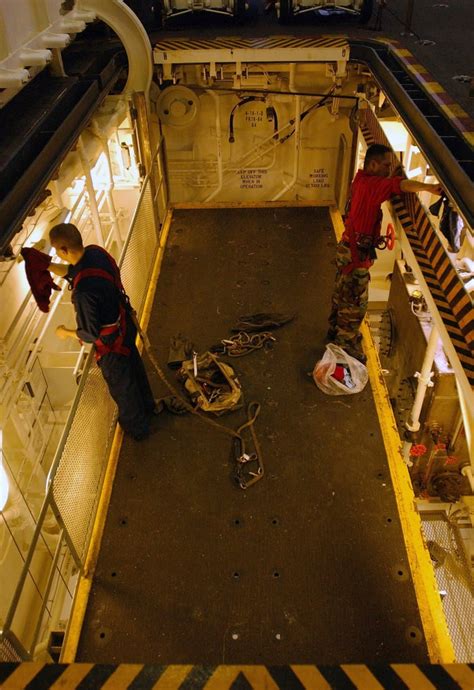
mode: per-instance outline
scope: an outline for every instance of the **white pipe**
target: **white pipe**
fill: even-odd
[[[296,90],[295,86],[296,70],[296,63],[290,63],[289,78],[289,91],[291,92],[295,92]]]
[[[416,372],[414,377],[418,378],[418,384],[414,403],[408,420],[405,425],[409,432],[417,432],[420,428],[420,424],[419,419],[427,389],[434,385],[432,381],[433,373],[432,368],[437,347],[439,340],[439,334],[437,328],[433,325],[428,342],[421,370],[421,372]],[[411,467],[410,452],[412,441],[405,441],[403,448],[403,455],[406,463]]]
[[[128,77],[123,93],[128,95],[133,92],[144,92],[148,103],[149,91],[153,74],[153,64],[151,43],[143,26],[131,9],[121,0],[77,0],[75,10],[80,12],[83,10],[92,12],[101,20],[111,27],[121,40],[127,54],[128,64]]]
[[[463,423],[466,439],[471,469],[474,468],[474,447],[473,443],[474,435],[474,408],[470,407],[466,400],[463,390],[457,377],[455,377]],[[472,478],[472,472],[471,470],[470,481]]]
[[[282,190],[275,195],[272,199],[273,202],[279,199],[290,189],[296,184],[298,176],[300,152],[300,137],[301,115],[301,96],[297,95],[295,98],[296,102],[295,111],[295,130],[294,134],[295,138],[295,145],[294,156],[293,173],[292,177],[288,183],[284,186]]]
[[[466,477],[467,477],[469,482],[472,493],[474,494],[474,478],[472,468],[473,467],[465,465],[461,470],[461,474]]]
[[[77,148],[81,161],[85,178],[86,186],[88,194],[92,221],[95,232],[98,245],[102,247],[104,243],[103,241],[100,217],[92,178],[90,165],[81,135],[77,142]]]
[[[212,91],[206,92],[211,95],[215,102],[216,114],[216,138],[217,160],[218,184],[216,188],[203,202],[207,202],[213,199],[221,191],[223,184],[222,154],[222,136],[221,129],[220,106],[219,98],[216,93]]]

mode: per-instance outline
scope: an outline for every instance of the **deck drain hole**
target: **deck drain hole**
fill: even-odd
[[[278,578],[280,577],[280,573],[278,571],[274,571],[273,574],[273,578]]]
[[[418,644],[422,641],[423,637],[421,631],[415,626],[411,626],[407,628],[406,632],[406,636],[409,642],[413,644]]]
[[[129,520],[125,517],[124,517],[120,519],[120,524],[123,526],[127,525],[128,521]]]
[[[240,573],[237,571],[236,570],[233,574],[233,579],[237,580],[240,579]]]
[[[399,565],[396,565],[392,572],[395,578],[400,581],[407,581],[409,578],[407,569],[403,565],[397,564]]]
[[[279,518],[275,517],[273,519],[272,517],[271,523],[272,521],[272,525],[276,526],[279,525]]]
[[[233,525],[237,527],[240,527],[242,524],[242,519],[237,517],[233,521]]]
[[[387,523],[392,523],[392,518],[390,517],[389,516],[386,520]]]
[[[238,640],[239,638],[239,634],[237,633],[232,633],[232,639],[234,640]]]
[[[104,639],[106,635],[105,632],[101,631],[103,632],[100,632],[99,637],[102,639]]]
[[[115,577],[117,576],[117,572],[116,571],[112,571],[111,573],[111,577]]]

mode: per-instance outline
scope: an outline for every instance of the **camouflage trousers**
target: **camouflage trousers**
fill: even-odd
[[[341,270],[351,262],[351,250],[345,243],[339,242],[336,255],[336,264],[337,268],[334,292],[332,296],[332,307],[329,319],[330,326],[328,336],[332,340],[350,353],[362,353],[360,327],[367,311],[368,303],[368,293],[370,274],[368,268],[357,268],[345,274]]]

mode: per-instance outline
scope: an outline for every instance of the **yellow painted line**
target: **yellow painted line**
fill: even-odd
[[[291,665],[291,668],[303,685],[306,690],[331,690],[331,685],[326,680],[317,667],[308,665]]]
[[[162,675],[154,685],[152,690],[178,690],[181,685],[193,668],[193,665],[169,665]]]
[[[384,690],[384,688],[365,665],[352,664],[350,665],[341,665],[341,667],[357,688],[364,690]]]
[[[75,688],[91,670],[95,665],[91,663],[79,663],[68,666],[58,679],[50,686],[49,690],[59,690],[67,688]]]
[[[447,672],[460,686],[464,690],[474,690],[474,671],[470,669],[467,664],[447,664],[443,666]]]
[[[407,467],[403,460],[401,441],[375,346],[366,320],[361,327],[365,352],[368,358],[367,365],[373,395],[383,439],[395,495],[419,610],[431,663],[455,663],[454,649],[449,634],[429,553],[422,536],[421,519],[414,506],[414,494]],[[334,207],[329,210],[337,239],[339,239],[344,229],[342,218],[338,210]]]
[[[416,665],[408,664],[391,664],[392,668],[402,680],[403,680],[410,690],[437,690],[437,689],[422,672]]]
[[[2,690],[18,690],[23,688],[31,682],[37,674],[41,671],[45,664],[41,662],[26,662],[18,666],[15,670],[1,685]]]
[[[143,664],[120,664],[108,679],[101,686],[100,690],[126,690],[134,679],[138,676],[143,667]]]
[[[99,552],[109,505],[123,437],[123,432],[117,424],[112,444],[98,507],[85,564],[84,571],[80,578],[75,595],[70,619],[61,655],[61,663],[72,663],[75,659],[91,587]],[[149,320],[157,283],[172,217],[172,211],[169,211],[162,226],[160,241],[141,320],[142,329],[146,330]],[[142,343],[137,345],[142,349]]]
[[[210,209],[231,208],[270,208],[303,207],[327,207],[334,204],[334,199],[329,200],[317,201],[308,200],[306,201],[277,201],[233,202],[211,202],[207,203],[185,202],[177,202],[172,204],[172,208],[178,210]]]

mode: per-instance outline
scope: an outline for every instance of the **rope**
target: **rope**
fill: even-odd
[[[277,340],[270,332],[255,333],[250,335],[246,331],[241,331],[236,334],[231,336],[227,339],[220,340],[225,347],[226,354],[231,357],[237,357],[245,355],[257,349],[260,349],[268,342]]]
[[[245,483],[239,482],[240,488],[246,488],[262,477],[264,472],[260,446],[254,428],[254,424],[260,412],[260,404],[254,401],[249,403],[247,410],[247,421],[236,430],[232,429],[217,422],[205,416],[195,407],[191,405],[169,381],[159,364],[153,352],[152,346],[147,334],[141,328],[135,312],[131,309],[131,316],[151,363],[159,377],[168,389],[183,405],[187,411],[201,419],[203,422],[240,441],[242,457],[245,453],[245,442],[241,433],[245,428],[249,427],[261,470],[257,477],[252,481]]]

